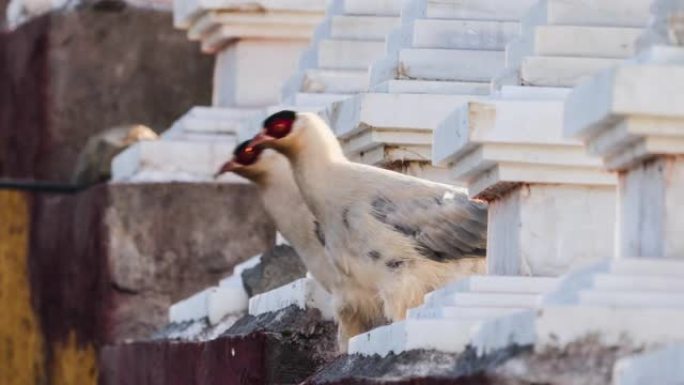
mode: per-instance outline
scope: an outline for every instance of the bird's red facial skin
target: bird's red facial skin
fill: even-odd
[[[264,133],[276,139],[280,139],[288,135],[292,130],[296,117],[296,113],[292,111],[281,111],[272,115],[265,120],[263,125]]]
[[[262,151],[252,146],[247,146],[242,149],[234,154],[233,160],[241,165],[246,166],[254,164],[257,160],[261,152]]]
[[[268,126],[264,127],[267,134],[272,137],[279,139],[285,137],[291,132],[292,126],[294,122],[291,120],[284,118],[276,119],[270,122]]]
[[[244,167],[252,165],[257,162],[262,151],[262,149],[251,146],[248,142],[244,142],[238,146],[234,152],[233,157],[230,161],[224,164],[214,177],[217,177],[223,173],[232,172],[238,172]]]

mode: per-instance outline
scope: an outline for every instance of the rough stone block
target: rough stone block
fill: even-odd
[[[306,275],[306,268],[297,253],[292,247],[285,245],[278,245],[262,254],[259,263],[252,267],[246,268],[241,271],[235,271],[235,274],[239,274],[245,289],[249,297],[267,292],[302,278]]]
[[[194,44],[187,41],[181,32],[172,30],[170,13],[129,7],[105,12],[86,7],[80,10],[49,14],[33,20],[14,31],[0,36],[0,49],[3,53],[0,74],[0,147],[0,174],[4,177],[68,182],[79,154],[89,137],[108,128],[124,124],[142,124],[157,130],[166,129],[184,111],[196,104],[210,103],[211,58],[201,56]],[[181,61],[170,61],[169,57],[181,57]]]
[[[35,204],[37,279],[45,286],[56,285],[51,295],[54,301],[76,301],[86,306],[98,306],[92,317],[106,317],[109,327],[100,330],[103,343],[143,337],[166,323],[168,307],[173,303],[216,282],[237,263],[270,245],[275,232],[264,214],[254,215],[264,209],[249,185],[164,184],[142,185],[113,184],[96,187],[76,195],[44,196]],[[72,280],[58,272],[94,269],[91,264],[101,264],[102,274],[98,276],[82,273],[85,280],[101,291],[80,290],[86,298],[72,295],[81,280]],[[55,252],[66,257],[63,268],[55,265]],[[65,223],[90,224],[87,228],[66,226]],[[87,264],[75,258],[81,254],[91,262]],[[63,231],[76,231],[78,236],[68,236]],[[202,225],[213,222],[212,230]],[[93,328],[97,328],[99,323],[93,322]],[[109,304],[106,308],[96,304]],[[55,317],[64,317],[56,312]],[[89,237],[85,231],[93,232]]]

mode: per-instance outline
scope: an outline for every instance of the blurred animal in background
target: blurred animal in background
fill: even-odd
[[[487,220],[487,205],[481,201],[470,200],[464,192],[452,186],[440,184],[367,165],[350,162],[344,155],[341,147],[330,127],[316,114],[284,111],[270,116],[265,122],[261,133],[253,139],[252,146],[274,148],[289,159],[295,179],[304,200],[319,223],[327,254],[342,275],[370,290],[373,285],[382,300],[385,317],[394,321],[405,319],[407,309],[421,304],[425,294],[457,278],[485,271]]]
[[[280,232],[296,250],[308,270],[317,281],[332,295],[339,325],[338,334],[338,342],[341,352],[346,351],[347,341],[351,336],[364,332],[387,322],[382,313],[382,307],[379,296],[373,284],[354,281],[353,277],[345,276],[329,259],[324,248],[325,241],[322,236],[318,223],[306,205],[293,178],[289,163],[285,157],[272,150],[264,150],[250,146],[248,142],[244,142],[236,148],[232,159],[223,166],[217,175],[227,172],[233,172],[250,180],[257,185],[267,213],[271,216]]]
[[[122,151],[134,143],[145,140],[154,140],[158,139],[158,135],[149,127],[142,125],[126,125],[107,129],[90,138],[79,155],[72,177],[72,183],[80,185],[88,185],[109,180],[111,176],[111,163],[113,158]]]

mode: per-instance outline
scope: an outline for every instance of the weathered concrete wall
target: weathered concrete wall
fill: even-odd
[[[0,360],[0,383],[12,385],[87,385],[96,384],[99,372],[98,356],[101,346],[129,339],[145,337],[166,323],[168,306],[229,274],[235,264],[270,247],[275,233],[250,185],[154,184],[150,185],[101,185],[76,193],[62,193],[0,189],[0,307],[0,352],[5,359]]]
[[[4,30],[6,27],[6,10],[9,3],[9,0],[0,0],[0,31]]]
[[[194,105],[211,104],[212,57],[200,53],[197,44],[187,41],[183,32],[173,30],[171,13],[129,7],[104,11],[89,7],[74,12],[54,13],[35,19],[12,32],[0,34],[0,118],[0,176],[57,181],[68,181],[80,150],[91,135],[113,126],[132,123],[144,124],[158,131],[166,130],[174,120]]]
[[[334,358],[336,354],[336,327],[333,322],[322,318],[320,311],[313,309],[301,310],[294,305],[276,312],[266,313],[255,317],[246,315],[216,340],[200,342],[158,340],[108,346],[103,349],[100,358],[102,371],[100,385],[144,384],[149,385],[269,385],[292,385],[300,383]]]

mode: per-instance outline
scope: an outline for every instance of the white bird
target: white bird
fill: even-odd
[[[339,324],[338,333],[338,344],[341,351],[346,352],[347,342],[350,337],[362,333],[387,322],[382,314],[382,306],[378,294],[371,285],[351,282],[328,259],[323,246],[324,241],[316,220],[304,202],[293,178],[291,168],[286,158],[274,151],[250,147],[248,141],[237,146],[232,159],[223,166],[217,175],[227,172],[233,172],[254,182],[257,186],[266,211],[273,220],[281,233],[294,248],[311,274],[333,297],[336,316]]]
[[[486,247],[487,207],[485,203],[469,199],[465,193],[451,186],[431,182],[371,166],[350,162],[344,155],[334,134],[324,121],[315,114],[282,111],[267,118],[262,131],[253,140],[251,145],[269,147],[283,153],[289,160],[302,196],[323,229],[326,250],[335,264],[347,277],[354,277],[354,282],[374,282],[381,297],[385,316],[394,321],[404,319],[408,308],[421,305],[425,294],[459,277],[484,272]]]

